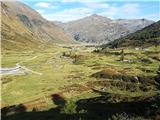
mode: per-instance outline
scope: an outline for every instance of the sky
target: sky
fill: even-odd
[[[21,0],[21,1],[37,11],[38,12],[45,18],[48,20],[53,21],[57,21],[66,22],[75,20],[80,19],[84,17],[89,16],[93,14],[96,14],[104,16],[113,19],[141,19],[143,18],[152,20],[156,21],[160,20],[160,1],[158,0]]]

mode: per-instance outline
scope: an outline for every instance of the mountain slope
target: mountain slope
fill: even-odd
[[[31,48],[39,46],[49,42],[50,43],[73,43],[73,39],[67,34],[65,33],[63,29],[53,23],[46,20],[37,12],[30,8],[24,4],[20,2],[1,2],[2,14],[1,12],[2,22],[2,30],[1,28],[2,34],[2,49],[17,49],[26,47]]]
[[[112,47],[112,48],[116,47],[120,47],[135,46],[141,46],[146,47],[144,46],[160,45],[160,21],[159,21],[155,23],[154,23],[147,27],[143,28],[143,29],[136,32],[128,35],[125,37],[121,38],[109,43],[110,44],[103,45],[106,47]]]
[[[101,44],[103,43],[107,43],[114,40],[127,35],[127,34],[132,33],[145,27],[146,26],[147,26],[154,22],[152,21],[151,21],[143,19],[138,19],[128,20],[122,19],[114,20],[104,17],[95,14],[78,20],[62,24],[63,23],[56,22],[56,24],[61,26],[77,40],[77,41],[91,43],[97,43]]]

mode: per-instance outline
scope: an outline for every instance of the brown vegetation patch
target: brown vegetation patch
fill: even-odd
[[[10,82],[14,79],[13,78],[6,76],[2,77],[1,78],[2,84],[5,84]]]
[[[78,72],[77,73],[70,75],[69,75],[66,77],[72,80],[78,80],[83,78],[85,74],[86,73],[82,73]]]
[[[136,92],[140,91],[147,92],[151,90],[153,90],[153,86],[149,85],[139,84],[130,82],[126,82],[117,80],[113,80],[111,81],[103,79],[99,79],[101,80],[94,81],[90,81],[85,84],[88,88],[92,89],[96,87],[101,87],[103,89],[112,89],[113,87],[118,89],[119,90],[123,91]]]
[[[62,93],[67,92],[81,92],[89,90],[89,88],[85,86],[78,84],[71,84],[73,85],[65,86],[62,88]]]
[[[135,75],[136,71],[128,68],[122,70],[118,70],[110,68],[107,68],[103,70],[95,73],[90,76],[93,77],[94,77],[98,79],[106,79],[117,80],[115,79],[120,80],[122,80],[128,82],[140,83],[149,84],[156,84],[155,81],[155,76],[147,75],[149,76],[139,75]]]

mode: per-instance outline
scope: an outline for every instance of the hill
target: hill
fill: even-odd
[[[73,43],[73,39],[67,34],[65,33],[63,29],[49,21],[48,21],[45,19],[37,12],[26,5],[20,2],[1,2],[2,11],[1,15],[2,19],[2,27],[1,31],[2,35],[2,49],[27,49],[37,47],[47,43]]]
[[[97,44],[107,43],[116,39],[120,38],[143,28],[146,26],[147,26],[154,22],[149,20],[143,19],[123,19],[113,20],[109,18],[108,18],[95,14],[92,15],[75,21],[73,21],[66,23],[61,23],[56,21],[55,24],[56,24],[63,27],[65,31],[72,35],[74,39],[81,42],[92,43],[99,43]]]
[[[143,28],[143,29],[136,32],[128,35],[125,37],[121,38],[109,43],[109,44],[104,45],[102,46],[109,47],[113,47],[111,48],[118,47],[123,47],[134,46],[138,46],[142,47],[141,46],[145,47],[154,45],[160,45],[160,21],[159,21],[155,23],[154,23],[147,27]]]

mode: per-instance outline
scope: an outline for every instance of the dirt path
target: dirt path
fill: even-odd
[[[0,69],[0,73],[1,75],[5,75],[18,74],[23,74],[27,72],[30,72],[34,74],[41,75],[42,75],[42,73],[34,71],[24,66],[19,65],[19,62],[18,64],[17,62],[16,67],[10,68],[2,68]]]
[[[26,71],[24,72],[30,72],[34,74],[41,75],[42,75],[42,73],[34,71],[24,66],[19,65],[19,63],[17,63],[16,66],[20,66],[18,67],[22,69]]]
[[[16,67],[8,68],[1,68],[0,71],[0,75],[4,75],[19,74],[23,74],[27,72],[30,72],[34,74],[41,75],[42,75],[42,73],[34,71],[24,66],[21,66],[20,63],[27,62],[35,59],[39,56],[34,56],[34,57],[27,59],[16,64]]]

